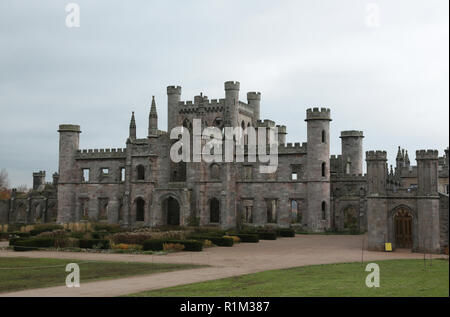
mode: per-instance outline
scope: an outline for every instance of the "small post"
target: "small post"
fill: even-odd
[[[364,234],[362,238],[362,242],[361,257],[361,266],[363,266],[364,258],[363,259],[364,244]]]

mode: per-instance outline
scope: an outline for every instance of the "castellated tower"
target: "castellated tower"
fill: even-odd
[[[342,131],[340,136],[341,140],[342,158],[344,173],[354,175],[363,174],[363,148],[362,144],[364,136],[362,131],[356,131],[352,130],[350,131]]]
[[[224,83],[225,89],[225,103],[226,111],[225,122],[225,126],[235,127],[239,126],[238,121],[237,115],[238,113],[239,97],[240,83],[236,81],[228,81]]]
[[[247,95],[247,99],[248,105],[252,106],[254,110],[254,114],[253,119],[254,119],[253,126],[256,126],[256,123],[259,119],[260,121],[260,109],[261,93],[259,92],[248,92]]]
[[[417,202],[419,239],[418,244],[418,251],[426,250],[432,252],[440,252],[439,213],[438,178],[438,150],[420,150],[416,152],[418,184]]]
[[[314,231],[320,231],[330,228],[330,137],[329,133],[331,117],[330,116],[330,109],[324,108],[314,108],[312,109],[307,109],[307,117],[305,120],[307,123],[307,166],[306,170],[307,180],[307,192],[308,210],[307,215],[309,230]]]
[[[368,188],[367,205],[368,215],[367,213],[368,231],[368,246],[370,250],[376,250],[380,251],[384,250],[384,243],[388,241],[388,225],[387,212],[388,208],[386,196],[387,170],[387,151],[366,151],[367,173],[367,184]]]
[[[58,216],[57,221],[60,223],[64,223],[72,221],[74,216],[75,197],[76,190],[75,189],[76,184],[79,180],[79,172],[76,167],[75,160],[76,151],[79,149],[79,142],[80,126],[78,125],[63,124],[59,126],[59,163],[58,198]]]
[[[172,129],[178,125],[177,120],[176,122],[178,115],[178,106],[181,96],[182,88],[179,86],[168,86],[167,88],[168,102],[168,111],[167,115],[168,121],[167,131],[169,134]]]

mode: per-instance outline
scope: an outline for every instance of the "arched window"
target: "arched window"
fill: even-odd
[[[137,168],[137,180],[145,180],[145,167],[142,165],[138,165]]]
[[[216,180],[220,179],[220,166],[217,164],[212,164],[210,167],[210,173],[211,179],[215,179]]]
[[[321,208],[322,210],[321,209],[322,213],[322,220],[326,220],[326,202],[324,201],[323,200]]]
[[[322,130],[322,136],[321,134],[322,142],[322,143],[326,143],[326,134],[325,130]]]
[[[327,163],[323,162],[321,167],[322,173],[322,177],[325,177],[326,175],[326,164]]]
[[[142,198],[141,198],[140,197],[136,199],[136,221],[144,221],[145,202]]]
[[[213,223],[219,223],[220,221],[220,203],[218,199],[214,198],[213,197],[210,201],[210,222]]]

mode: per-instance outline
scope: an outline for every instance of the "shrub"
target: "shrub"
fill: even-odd
[[[239,243],[241,241],[239,237],[235,236],[224,236],[224,238],[229,238],[233,239],[234,243]]]
[[[219,246],[225,246],[230,247],[228,246],[233,246],[234,242],[232,238],[228,237],[222,237],[211,235],[190,235],[189,237],[190,239],[195,240],[202,241],[207,240],[211,241],[214,245]]]
[[[64,238],[69,236],[69,234],[67,231],[59,229],[51,231],[46,231],[38,234],[36,237],[45,238]]]
[[[111,233],[116,233],[124,231],[125,230],[121,228],[119,224],[98,223],[97,223],[94,223],[93,226],[94,231],[103,231]]]
[[[152,240],[147,240],[143,242],[143,250],[146,251],[162,251],[163,249],[164,243],[167,241],[154,239]]]
[[[11,239],[11,237],[14,237],[27,238],[31,237],[31,234],[28,232],[23,232],[15,231],[17,232],[13,232],[9,233]]]
[[[236,236],[240,238],[241,242],[254,243],[255,243],[259,242],[259,238],[258,234],[236,234]]]
[[[258,232],[259,239],[264,240],[275,240],[277,239],[277,235],[276,232]]]
[[[205,248],[212,247],[213,245],[213,243],[209,240],[203,240],[203,247]]]
[[[37,250],[40,248],[45,248],[54,247],[55,243],[55,240],[50,238],[29,238],[25,239],[18,239],[12,242],[12,244],[14,247],[14,251],[26,251]],[[11,246],[11,241],[10,244]]]
[[[109,240],[99,239],[83,239],[79,240],[79,246],[80,248],[89,249],[108,249],[110,245],[109,242]]]
[[[148,240],[184,240],[186,237],[186,233],[183,231],[168,231],[164,232],[130,232],[116,233],[110,237],[111,241],[117,244],[121,243],[132,244],[142,244]]]
[[[38,224],[40,225],[35,225],[33,229],[31,231],[30,229],[30,234],[33,236],[37,235],[43,232],[50,232],[54,230],[60,229],[64,229],[63,226],[54,224]]]
[[[172,251],[176,252],[181,251],[185,249],[185,246],[183,244],[177,243],[164,243],[163,246],[163,250],[166,251]]]
[[[164,249],[164,243],[170,243],[181,244],[184,246],[184,250],[187,251],[202,251],[203,247],[203,243],[195,240],[158,240],[154,239],[156,240],[148,240],[143,243],[143,250],[146,251],[160,251]]]
[[[295,237],[295,230],[290,228],[280,228],[276,230],[278,231],[277,232],[278,236],[285,237]]]
[[[92,232],[91,235],[93,239],[104,239],[111,234],[110,232],[106,231],[94,231],[96,232]]]
[[[125,250],[134,251],[138,251],[142,250],[142,245],[136,244],[126,244],[123,243],[119,244],[115,244],[111,245],[111,248],[115,250]]]

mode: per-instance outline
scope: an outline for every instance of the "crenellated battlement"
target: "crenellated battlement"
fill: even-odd
[[[323,108],[313,107],[315,108],[310,108],[306,110],[307,117],[305,120],[305,121],[312,120],[326,120],[331,121],[331,112],[329,108]]]
[[[276,125],[276,126],[278,129],[278,134],[287,134],[287,129],[285,125]]]
[[[248,92],[247,95],[247,100],[261,100],[261,93],[259,92]]]
[[[366,151],[366,161],[373,160],[382,160],[386,161],[387,159],[387,152],[385,151],[378,150],[376,151]]]
[[[103,159],[122,158],[126,158],[126,148],[108,148],[106,149],[87,149],[77,150],[75,159]]]
[[[167,89],[167,94],[174,94],[181,95],[182,87],[180,86],[168,86]]]
[[[422,149],[423,150],[417,150],[416,153],[416,160],[426,160],[428,159],[433,160],[437,160],[438,158],[438,150],[434,150],[430,149],[426,150]]]
[[[364,138],[363,131],[352,130],[348,130],[346,131],[341,131],[341,133],[340,138],[351,137],[357,137]]]
[[[240,90],[240,82],[236,81],[228,81],[224,83],[225,87],[225,90]]]
[[[257,120],[257,127],[263,127],[270,128],[275,127],[275,122],[271,120],[267,119],[263,119],[265,120]]]
[[[306,142],[300,143],[301,142],[297,142],[295,143],[279,144],[278,149],[279,154],[306,154],[307,152],[307,144]]]

